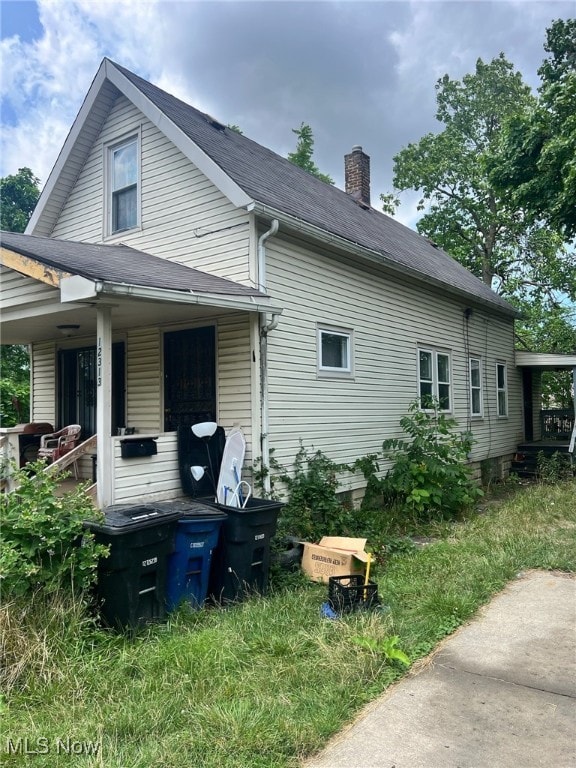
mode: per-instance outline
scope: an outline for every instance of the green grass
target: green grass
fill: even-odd
[[[268,598],[255,598],[233,608],[176,614],[168,625],[158,626],[133,639],[98,630],[85,616],[82,606],[63,601],[46,609],[39,600],[24,608],[9,604],[2,606],[1,625],[6,666],[0,747],[2,765],[67,766],[104,766],[108,768],[167,768],[197,765],[207,768],[277,768],[297,765],[300,758],[317,750],[367,702],[383,691],[403,670],[386,664],[384,658],[355,642],[360,637],[378,640],[398,634],[398,646],[414,660],[427,653],[521,571],[536,568],[576,571],[576,483],[524,488],[482,515],[435,530],[442,537],[424,548],[394,555],[378,575],[379,593],[389,610],[331,621],[320,618],[319,608],[326,596],[326,586],[302,584]],[[98,756],[56,754],[56,738],[102,742]],[[31,750],[40,736],[47,739],[49,754],[7,755],[7,739],[27,738]]]

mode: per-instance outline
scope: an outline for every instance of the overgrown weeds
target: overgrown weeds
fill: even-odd
[[[17,489],[0,495],[0,524],[2,532],[2,548],[0,552],[0,581],[3,601],[42,589],[44,593],[57,592],[63,589],[82,593],[95,581],[98,559],[107,554],[107,548],[95,543],[92,534],[84,530],[83,522],[98,515],[82,486],[60,497],[56,495],[56,487],[63,476],[44,471],[45,463],[40,460],[13,474]]]
[[[576,481],[554,485],[537,484],[517,489],[514,495],[479,515],[457,522],[446,521],[436,529],[437,539],[424,548],[403,552],[400,546],[377,576],[379,594],[386,610],[351,615],[334,621],[323,619],[319,608],[326,597],[326,585],[301,583],[266,598],[257,597],[227,609],[181,610],[167,624],[153,627],[131,639],[95,628],[81,608],[62,603],[51,620],[37,595],[25,616],[20,603],[8,604],[1,624],[14,633],[23,621],[25,640],[39,638],[37,655],[30,655],[30,673],[23,668],[7,693],[2,725],[6,739],[27,736],[32,744],[38,737],[101,740],[100,758],[77,757],[77,765],[141,768],[199,764],[206,768],[295,768],[299,758],[318,749],[368,701],[384,690],[403,670],[389,658],[396,649],[407,654],[412,662],[430,651],[437,642],[475,614],[476,609],[522,571],[532,568],[576,570]],[[74,765],[69,755],[13,755],[13,764],[47,768]],[[13,668],[23,637],[10,650]],[[1,755],[7,766],[11,758]]]

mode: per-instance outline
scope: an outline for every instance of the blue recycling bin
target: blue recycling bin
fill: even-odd
[[[179,512],[173,553],[169,556],[166,589],[167,610],[172,611],[185,601],[194,608],[200,608],[206,600],[208,589],[213,551],[218,543],[222,523],[226,518],[226,514],[200,503],[183,501],[175,501],[157,506]]]

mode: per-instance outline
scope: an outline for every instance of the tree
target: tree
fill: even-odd
[[[23,345],[2,345],[0,363],[0,421],[3,427],[8,427],[20,423],[28,421],[29,415],[29,382],[30,370],[28,349]]]
[[[439,134],[427,134],[418,143],[409,145],[394,158],[394,186],[397,191],[414,189],[422,192],[419,208],[426,211],[417,224],[418,230],[438,244],[486,283],[513,300],[557,306],[564,295],[576,299],[576,262],[559,232],[533,219],[513,198],[509,190],[499,189],[492,183],[489,170],[503,161],[502,130],[508,119],[535,109],[536,100],[509,61],[502,54],[487,64],[478,59],[474,73],[465,75],[460,82],[445,75],[437,83],[437,119],[446,126]],[[383,201],[388,208],[393,196],[383,196]]]
[[[12,426],[17,423],[29,420],[29,354],[27,348],[21,345],[2,345],[0,363],[0,420],[3,426]],[[28,167],[19,169],[17,174],[0,179],[0,202],[1,228],[7,231],[24,232],[39,196],[39,181]]]
[[[23,232],[25,229],[38,200],[40,192],[39,187],[39,179],[35,177],[29,168],[25,167],[19,169],[17,174],[0,178],[0,218],[2,230],[14,232]]]
[[[500,190],[513,190],[515,202],[531,213],[534,218],[541,218],[564,233],[566,238],[573,240],[576,236],[576,19],[555,20],[547,30],[545,50],[551,55],[544,60],[538,72],[540,76],[539,99],[532,109],[510,116],[503,129],[501,162],[491,167],[491,179]]]
[[[288,154],[287,159],[296,165],[304,169],[326,183],[333,185],[334,181],[330,176],[322,173],[315,164],[312,159],[314,143],[312,130],[309,125],[302,123],[299,129],[291,129],[298,137],[298,143],[295,151]]]

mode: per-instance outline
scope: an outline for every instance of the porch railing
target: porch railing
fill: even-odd
[[[97,436],[93,435],[70,451],[66,453],[54,462],[47,465],[44,471],[51,472],[56,472],[61,471],[76,463],[82,456],[89,453],[93,453],[96,448],[97,440]]]
[[[574,411],[569,409],[550,409],[540,411],[541,433],[542,439],[557,440],[562,440],[566,441],[570,440],[575,427],[575,420]]]

